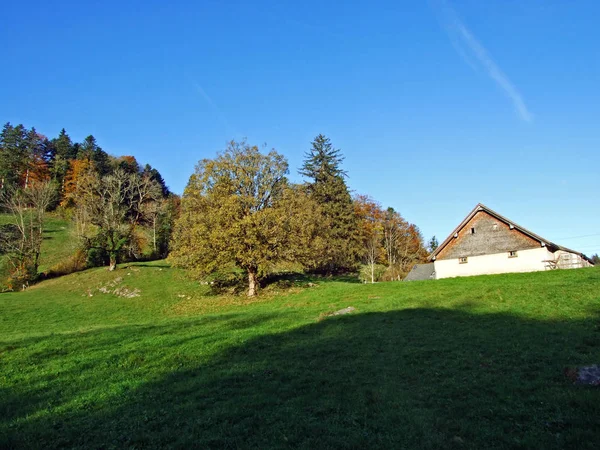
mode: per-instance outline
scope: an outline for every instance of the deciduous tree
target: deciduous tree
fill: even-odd
[[[380,205],[371,198],[365,195],[358,195],[354,197],[355,212],[359,220],[359,231],[363,248],[362,255],[364,263],[369,267],[371,283],[376,281],[375,271],[376,265],[383,261],[385,253],[382,244],[384,233],[384,213]]]
[[[181,215],[175,226],[170,259],[174,265],[193,269],[197,274],[206,275],[233,264],[247,272],[249,297],[257,294],[259,274],[266,273],[272,265],[282,261],[294,261],[310,264],[322,247],[320,207],[307,196],[302,188],[290,186],[286,178],[288,164],[284,157],[273,150],[266,154],[261,153],[257,147],[243,142],[232,141],[214,160],[205,159],[200,161],[185,190],[181,205]]]
[[[32,182],[27,189],[20,187],[6,188],[2,194],[2,202],[4,206],[12,216],[14,233],[8,234],[3,234],[1,245],[3,252],[7,254],[12,267],[11,276],[15,281],[25,283],[35,278],[38,270],[45,219],[45,214],[48,208],[54,201],[57,193],[56,186],[48,181],[43,182]]]

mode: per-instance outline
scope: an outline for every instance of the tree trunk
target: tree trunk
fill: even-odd
[[[257,292],[258,283],[257,280],[257,269],[253,267],[249,268],[248,269],[248,284],[249,282],[248,289],[248,297],[252,297],[256,296]]]
[[[371,283],[374,284],[374,263],[371,263]]]
[[[156,242],[156,217],[153,217],[153,246],[155,257],[157,253]]]
[[[117,262],[117,258],[115,253],[110,253],[109,260],[109,271],[114,271],[116,268]]]

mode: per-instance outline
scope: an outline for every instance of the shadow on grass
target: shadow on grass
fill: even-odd
[[[190,321],[182,324],[100,331],[72,338],[72,342],[37,343],[45,350],[17,359],[11,367],[30,364],[46,368],[38,374],[33,369],[27,383],[15,383],[1,387],[0,448],[45,448],[68,447],[93,448],[288,448],[594,448],[600,440],[600,390],[572,386],[562,373],[565,367],[600,362],[598,314],[586,321],[542,322],[501,314],[472,314],[464,310],[412,309],[381,313],[358,314],[333,318],[281,333],[266,325],[278,319],[271,316],[238,323]],[[54,375],[46,366],[57,358],[70,368],[62,376]]]
[[[285,272],[283,273],[276,273],[268,275],[260,280],[260,285],[262,289],[269,289],[278,288],[283,289],[297,287],[309,287],[316,284],[336,282],[356,284],[361,282],[355,274],[337,275],[323,275],[295,272]]]

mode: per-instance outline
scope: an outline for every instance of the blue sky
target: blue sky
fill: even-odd
[[[181,193],[198,159],[213,157],[229,140],[247,137],[250,143],[266,143],[288,157],[293,181],[302,181],[296,172],[313,137],[322,132],[343,152],[350,188],[394,208],[420,227],[426,239],[435,234],[441,242],[479,201],[550,240],[589,254],[600,253],[600,135],[598,121],[600,114],[600,30],[597,26],[600,5],[598,1],[518,0],[433,0],[420,2],[406,1],[287,2],[283,1],[3,2],[0,12],[4,19],[0,28],[4,67],[0,74],[0,121],[30,125],[52,138],[64,127],[75,141],[92,133],[107,152],[117,155],[129,154],[158,168],[173,191]]]

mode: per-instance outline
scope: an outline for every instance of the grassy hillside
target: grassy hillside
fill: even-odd
[[[156,448],[161,447],[246,448],[595,448],[600,440],[600,389],[572,385],[562,373],[565,367],[600,363],[600,269],[588,269],[404,283],[361,284],[331,279],[298,280],[284,293],[272,288],[258,299],[209,296],[206,287],[187,279],[184,273],[159,262],[121,266],[114,274],[98,268],[41,283],[24,292],[0,294],[0,448]],[[327,314],[349,306],[356,308],[352,314],[333,317]]]

